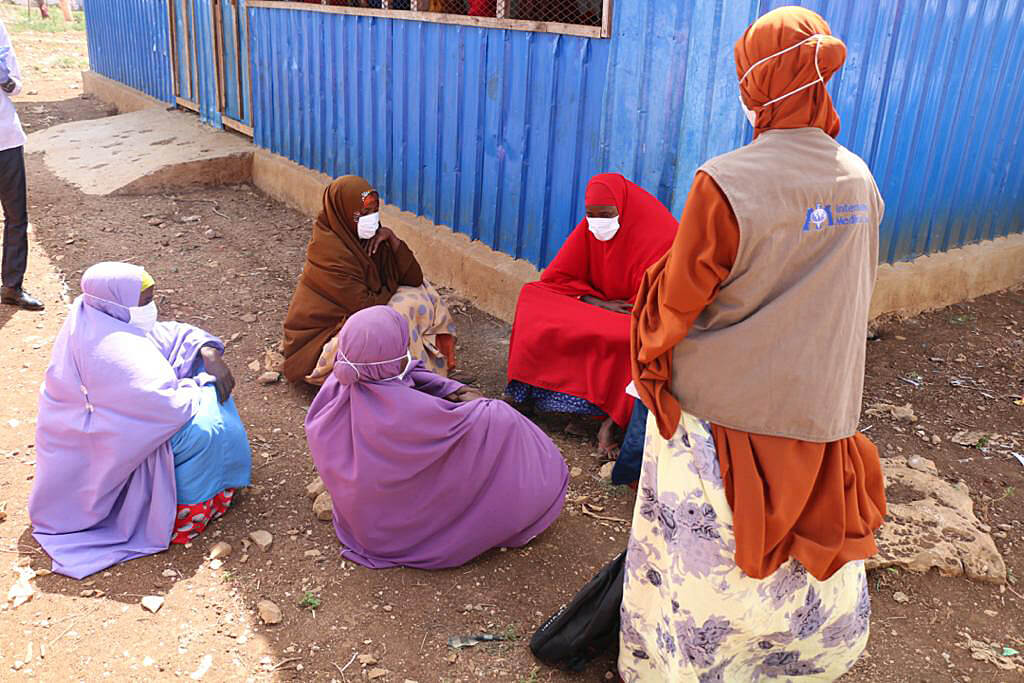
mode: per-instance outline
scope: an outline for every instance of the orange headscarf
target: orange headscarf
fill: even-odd
[[[735,44],[734,54],[742,99],[747,107],[756,112],[755,137],[767,129],[818,127],[834,138],[839,134],[840,121],[825,85],[831,77],[845,63],[846,45],[832,34],[828,23],[813,11],[799,7],[782,7],[767,13],[754,22]],[[811,83],[815,84],[769,105],[764,104]],[[799,45],[782,54],[774,54]]]

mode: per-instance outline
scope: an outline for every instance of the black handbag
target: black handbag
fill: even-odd
[[[571,602],[564,606],[538,629],[530,641],[530,648],[536,658],[547,665],[568,671],[581,672],[590,660],[605,653],[617,653],[619,640],[620,610],[622,600],[626,553],[623,552],[598,572],[576,595]]]

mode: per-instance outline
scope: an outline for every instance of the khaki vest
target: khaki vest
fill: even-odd
[[[872,175],[863,161],[818,128],[768,130],[749,145],[712,159],[703,166],[726,196],[739,224],[740,240],[735,263],[716,296],[698,318],[685,339],[674,349],[672,390],[685,411],[719,425],[752,433],[826,443],[853,435],[857,430],[862,399],[868,314],[877,271],[879,226],[885,209]]]

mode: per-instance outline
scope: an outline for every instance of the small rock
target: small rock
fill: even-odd
[[[308,558],[318,558],[322,556],[321,550],[311,549],[313,550],[308,550],[304,552],[304,556]]]
[[[576,466],[571,468],[570,475],[573,479],[582,475],[583,471],[581,467]]]
[[[257,530],[249,534],[249,538],[262,550],[265,551],[269,549],[273,542],[273,537],[268,531],[262,530]]]
[[[211,240],[221,238],[218,232],[211,228],[204,231],[204,235],[206,238]]]
[[[458,661],[458,657],[457,653],[452,653],[445,657],[446,661],[450,664],[454,664]]]
[[[224,566],[224,560],[220,559],[215,559],[210,562],[210,566],[211,570],[216,571]]]
[[[390,672],[386,669],[380,668],[375,668],[370,671],[368,675],[368,680],[377,680],[382,679],[387,677]]]
[[[87,598],[93,597],[97,591],[91,589],[88,589],[80,591],[80,597]]]
[[[942,440],[940,436],[936,435],[932,435],[931,440],[931,441],[933,445],[938,445],[942,443]]]
[[[267,349],[264,358],[264,366],[267,370],[280,371],[285,360],[283,355],[274,349]]]
[[[178,573],[173,569],[167,569],[162,572],[162,576],[166,578],[178,578]]]
[[[393,611],[393,606],[389,605],[384,605],[382,608],[383,611],[389,613]]]
[[[905,604],[910,602],[910,599],[908,595],[901,591],[898,591],[893,594],[894,601],[900,604]]]
[[[250,313],[246,313],[240,317],[241,321],[249,324],[257,322],[258,318],[255,314]]]
[[[151,596],[142,597],[141,604],[144,609],[155,614],[161,609],[165,601],[164,597],[151,595]]]
[[[24,667],[24,662],[21,660],[15,660],[12,666],[13,670],[17,671],[20,670]]]
[[[600,469],[599,473],[601,480],[607,482],[611,482],[612,478],[612,472],[614,468],[615,462],[608,462],[603,465]]]
[[[984,610],[984,614],[989,617],[994,618],[998,616],[998,612],[994,610]]]
[[[374,666],[378,664],[379,660],[375,656],[368,654],[358,656],[358,661],[361,667],[365,668],[369,666]]]
[[[280,609],[274,602],[267,600],[262,600],[257,603],[257,608],[260,618],[265,624],[272,625],[282,622],[282,614]]]
[[[325,486],[321,478],[317,477],[314,481],[307,485],[306,490],[307,496],[310,500],[314,500],[322,493],[326,490]]]
[[[211,560],[228,558],[232,552],[233,548],[229,543],[221,541],[215,544],[211,549],[208,556]]]
[[[317,496],[313,506],[313,512],[317,519],[321,521],[331,521],[333,518],[333,502],[329,491],[324,491]]]
[[[247,367],[254,372],[259,372],[261,368],[260,364],[258,360],[253,360],[255,361],[250,362]]]
[[[158,217],[153,217],[149,219],[148,224],[151,226],[161,226],[164,224],[164,220]]]
[[[262,385],[269,385],[274,384],[280,381],[281,377],[280,373],[274,371],[270,371],[264,373],[260,375],[257,381]]]
[[[186,216],[179,219],[181,223],[195,223],[201,221],[201,216],[197,215],[193,215],[189,216]]]

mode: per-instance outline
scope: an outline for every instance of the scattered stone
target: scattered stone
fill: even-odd
[[[570,477],[575,478],[581,476],[583,472],[582,468],[577,466],[573,466],[570,471]]]
[[[313,505],[313,512],[317,519],[321,521],[331,521],[333,518],[333,502],[330,493],[326,490],[318,495]]]
[[[898,456],[883,460],[887,490],[889,494],[888,519],[877,533],[878,554],[867,561],[867,569],[897,567],[924,574],[934,567],[945,576],[965,575],[971,579],[1004,585],[1007,577],[1006,565],[990,534],[976,516],[968,488],[965,483],[950,484],[937,475],[934,463],[924,458],[915,457],[910,459]]]
[[[18,577],[7,593],[7,599],[11,604],[11,608],[16,608],[23,604],[32,600],[36,591],[29,581],[37,575],[31,567],[23,566],[15,566],[14,570]]]
[[[454,664],[457,662],[458,658],[458,654],[456,653],[451,653],[445,658],[448,663],[450,664]]]
[[[258,360],[253,360],[255,361],[250,362],[247,367],[254,372],[259,372],[261,368],[260,364]]]
[[[910,602],[909,596],[905,593],[901,591],[898,591],[893,594],[894,601],[900,604],[906,604]]]
[[[321,478],[318,476],[315,480],[309,483],[306,488],[307,496],[310,500],[314,500],[322,493],[326,490],[325,486]]]
[[[898,406],[890,403],[880,402],[871,405],[865,412],[866,415],[877,417],[883,417],[888,416],[898,421],[913,423],[917,422],[918,418],[913,411],[912,404],[908,403],[902,406]]]
[[[605,482],[611,482],[612,478],[612,472],[614,468],[615,462],[608,462],[601,466],[599,473],[600,479]]]
[[[269,385],[274,384],[280,381],[281,377],[280,373],[273,371],[269,371],[260,375],[257,381],[262,385]]]
[[[979,447],[991,440],[992,435],[984,432],[978,431],[963,430],[956,433],[951,439],[952,443],[966,447]]]
[[[321,551],[316,549],[312,549],[304,552],[304,556],[308,558],[318,558],[322,556]]]
[[[387,677],[390,672],[386,669],[380,668],[376,668],[369,671],[368,678],[370,680],[377,680],[382,679]]]
[[[21,660],[15,660],[13,664],[12,665],[12,669],[16,671],[17,671],[21,670],[24,666],[24,662]]]
[[[164,225],[164,220],[158,217],[153,217],[149,219],[148,224],[151,226],[156,226],[158,227]]]
[[[998,612],[994,610],[990,610],[986,609],[988,610],[984,610],[984,614],[989,617],[994,618],[998,616]]]
[[[167,569],[162,572],[162,576],[166,578],[178,578],[178,573],[173,569]]]
[[[943,442],[942,441],[941,437],[937,435],[932,435],[931,440],[932,444],[935,445],[939,445]]]
[[[186,216],[179,219],[181,223],[195,223],[201,221],[201,216],[197,215],[193,215],[189,216]]]
[[[211,570],[216,571],[224,566],[224,560],[220,559],[215,559],[210,562],[210,566]]]
[[[393,606],[389,605],[385,605],[381,608],[384,612],[389,613],[393,611]]]
[[[265,551],[269,549],[273,542],[273,537],[268,531],[262,530],[257,530],[249,534],[249,538],[262,550]]]
[[[377,665],[379,661],[375,656],[368,654],[364,655],[361,655],[357,657],[360,666],[364,668]]]
[[[80,597],[89,598],[93,597],[96,593],[96,591],[92,589],[87,589],[80,591]]]
[[[282,613],[279,607],[273,602],[269,600],[262,600],[257,603],[257,608],[260,618],[265,624],[270,625],[279,624],[282,620]]]
[[[144,609],[155,614],[161,609],[165,602],[164,597],[151,595],[142,598],[141,604]]]
[[[241,321],[247,323],[251,324],[257,322],[258,318],[255,314],[250,313],[246,313],[240,317]]]
[[[201,659],[198,667],[196,671],[189,675],[192,680],[201,680],[209,671],[212,666],[213,658],[211,655],[204,655]]]
[[[211,240],[220,238],[220,234],[214,229],[210,228],[203,233],[206,238]]]
[[[233,548],[229,543],[221,541],[215,544],[211,549],[208,556],[211,560],[228,558],[232,552]]]

